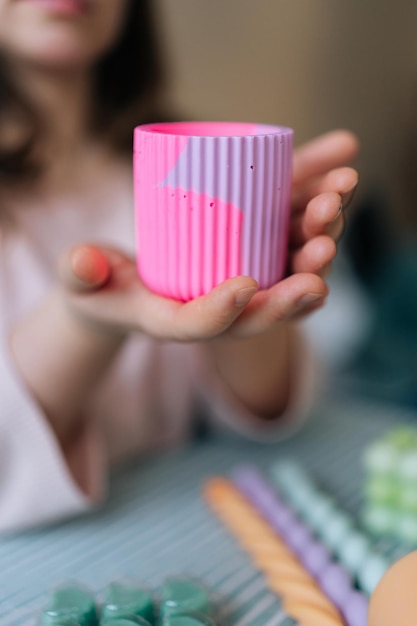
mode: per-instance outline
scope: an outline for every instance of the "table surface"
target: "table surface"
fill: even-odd
[[[48,592],[63,583],[75,581],[88,586],[100,598],[108,582],[129,578],[157,588],[165,577],[184,574],[200,578],[220,599],[222,626],[288,626],[295,623],[285,615],[276,596],[266,588],[262,575],[253,569],[246,554],[239,549],[234,540],[209,511],[201,497],[201,487],[206,479],[215,475],[227,475],[238,463],[250,461],[265,469],[277,459],[290,458],[301,463],[344,509],[357,517],[360,509],[362,472],[360,460],[364,446],[395,425],[417,420],[417,415],[398,408],[354,401],[345,398],[327,402],[297,435],[283,442],[265,445],[239,441],[211,439],[205,442],[187,446],[156,459],[120,471],[111,481],[109,498],[99,511],[52,527],[0,539],[0,626],[31,626],[36,623]],[[408,550],[386,540],[374,545],[393,559]]]

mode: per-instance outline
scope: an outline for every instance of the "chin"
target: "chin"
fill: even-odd
[[[85,41],[71,33],[65,32],[57,32],[45,34],[36,38],[23,38],[20,45],[15,45],[15,55],[26,63],[41,67],[55,69],[76,69],[90,65],[94,60],[96,56],[95,52]]]
[[[63,0],[4,0],[0,0],[0,48],[11,57],[29,63],[51,67],[68,67],[84,65],[90,65],[99,59],[117,40],[126,15],[127,0]],[[2,3],[6,3],[3,11]]]
[[[88,55],[81,54],[79,50],[70,46],[61,45],[57,46],[51,44],[48,48],[44,46],[43,49],[33,50],[31,55],[28,55],[27,60],[32,64],[45,69],[61,69],[63,70],[78,69],[90,66],[90,59]]]

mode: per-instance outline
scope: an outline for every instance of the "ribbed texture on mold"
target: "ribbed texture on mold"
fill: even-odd
[[[135,148],[135,193],[139,272],[147,285],[158,293],[181,300],[188,300],[208,292],[216,285],[227,278],[242,274],[253,276],[263,289],[270,286],[283,277],[286,262],[292,155],[292,132],[285,129],[281,132],[275,134],[235,137],[188,137],[159,133],[136,133]]]

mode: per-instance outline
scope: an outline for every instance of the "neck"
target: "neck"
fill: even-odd
[[[19,67],[15,74],[18,80],[20,89],[25,93],[38,112],[47,130],[46,141],[50,149],[51,145],[60,152],[68,150],[73,153],[74,149],[85,141],[87,137],[91,102],[91,88],[90,73],[88,69],[65,71],[56,71],[42,68],[26,67]]]
[[[73,71],[55,71],[24,66],[17,68],[15,74],[20,90],[30,101],[40,116],[42,126],[41,141],[37,151],[40,160],[44,165],[44,173],[38,183],[45,192],[52,193],[56,190],[63,190],[86,169],[85,159],[96,149],[89,135],[89,123],[91,112],[91,75],[88,69]]]
[[[64,149],[67,145],[71,150],[87,139],[91,102],[91,76],[89,67],[65,69],[49,68],[22,63],[17,63],[10,68],[20,90],[34,106],[45,126],[48,144],[52,143],[54,148]]]

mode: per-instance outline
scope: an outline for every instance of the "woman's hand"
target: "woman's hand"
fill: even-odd
[[[294,157],[294,170],[293,203],[290,236],[289,276],[269,289],[257,292],[257,284],[254,279],[242,276],[225,281],[206,295],[186,303],[171,300],[154,294],[145,287],[138,276],[135,261],[116,250],[88,245],[77,246],[61,259],[60,274],[65,299],[71,311],[83,322],[105,332],[124,334],[133,331],[143,332],[158,339],[180,341],[195,341],[212,339],[226,333],[242,339],[269,331],[276,323],[290,320],[321,305],[328,293],[324,278],[336,253],[336,241],[343,229],[343,209],[352,197],[358,178],[356,170],[345,166],[356,154],[358,146],[356,138],[348,131],[335,131],[310,142],[297,150]]]
[[[346,165],[357,155],[359,147],[357,138],[348,131],[340,130],[325,134],[300,147],[294,154],[293,177],[292,210],[290,225],[288,276],[271,288],[257,293],[228,332],[238,337],[248,337],[267,331],[277,322],[295,319],[322,306],[328,291],[324,278],[330,272],[331,264],[337,252],[336,244],[344,229],[344,211],[353,197],[358,181],[358,171]]]
[[[141,332],[158,339],[185,342],[211,339],[224,333],[238,317],[257,290],[257,282],[251,278],[242,276],[227,280],[216,287],[207,295],[185,303],[163,297],[151,292],[143,283],[138,275],[135,260],[114,249],[94,246],[88,244],[75,247],[63,256],[60,263],[61,290],[68,308],[79,322],[104,333],[123,335],[130,332]]]

